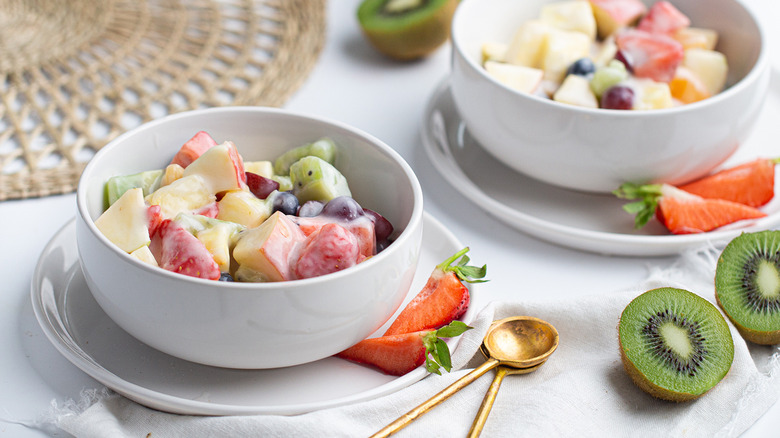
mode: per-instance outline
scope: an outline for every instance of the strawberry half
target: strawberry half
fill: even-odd
[[[619,197],[626,199],[640,199],[639,201],[625,205],[623,210],[636,215],[635,222],[635,228],[642,228],[654,215],[672,234],[686,234],[706,232],[737,221],[764,217],[766,214],[752,207],[737,203],[720,199],[707,199],[687,192],[667,184],[657,184],[641,185],[626,183],[613,193]]]
[[[428,330],[371,338],[362,341],[335,355],[338,357],[358,363],[374,367],[387,374],[397,376],[403,375],[426,363],[426,368],[429,372],[440,374],[439,368],[444,368],[448,373],[451,369],[451,361],[448,347],[442,337],[452,337],[457,336],[472,328],[459,321],[455,321],[439,330]]]
[[[720,171],[687,184],[678,187],[685,191],[709,199],[722,199],[754,207],[759,207],[769,202],[774,196],[775,174],[775,165],[780,163],[780,158],[771,159],[759,158],[759,159]]]
[[[462,283],[463,281],[472,283],[483,282],[482,278],[486,275],[486,266],[479,267],[467,266],[469,259],[465,254],[469,251],[468,247],[461,250],[454,255],[435,267],[425,286],[406,306],[387,330],[384,336],[409,333],[439,328],[462,316],[468,308],[470,297],[468,288]],[[452,264],[460,258],[458,264]]]

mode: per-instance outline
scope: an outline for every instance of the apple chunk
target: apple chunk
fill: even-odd
[[[605,39],[620,29],[631,25],[647,12],[647,7],[639,0],[589,0],[590,2],[597,25],[599,38]]]
[[[486,71],[499,82],[515,90],[531,94],[538,88],[543,78],[544,72],[539,69],[519,65],[509,64],[493,61],[487,61],[485,64]]]
[[[302,231],[286,216],[280,212],[276,212],[260,226],[245,231],[238,241],[233,252],[233,257],[239,266],[236,272],[236,279],[271,282],[290,280],[294,278],[290,263],[291,255],[306,238]]]
[[[229,190],[236,190],[241,189],[246,180],[245,172],[242,158],[238,153],[234,143],[227,141],[220,145],[212,147],[206,151],[188,166],[184,169],[183,174],[184,177],[191,175],[200,175],[206,182],[212,193],[217,193]]]
[[[148,210],[149,209],[144,200],[142,188],[133,188],[128,190],[107,209],[95,222],[96,227],[100,230],[103,235],[125,252],[130,253],[149,244],[150,239],[148,226],[150,221]]]

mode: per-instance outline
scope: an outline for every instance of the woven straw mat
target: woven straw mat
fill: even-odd
[[[316,63],[325,39],[325,0],[0,0],[0,185],[0,200],[32,198],[74,191],[83,168],[96,151],[119,134],[152,119],[190,109],[230,105],[280,106],[296,91]]]

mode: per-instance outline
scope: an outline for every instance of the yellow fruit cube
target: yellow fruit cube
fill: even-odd
[[[680,42],[683,46],[684,49],[697,48],[701,49],[714,50],[717,44],[718,38],[718,34],[716,30],[691,27],[686,27],[677,31],[673,36],[673,38]]]
[[[683,66],[679,66],[674,77],[669,83],[669,87],[673,98],[678,99],[682,104],[687,104],[699,101],[707,98],[711,96],[705,84],[690,70]]]
[[[558,83],[562,82],[570,65],[577,60],[589,56],[591,47],[591,40],[584,34],[580,32],[553,29],[548,35],[542,53],[542,68],[544,71],[544,78],[553,82]]]
[[[549,32],[553,29],[551,25],[540,20],[530,20],[525,22],[519,27],[507,48],[504,59],[508,63],[530,67],[537,68],[541,67],[543,49]]]
[[[636,80],[636,88],[638,92],[635,100],[634,107],[635,110],[642,110],[670,108],[674,106],[674,101],[668,84],[663,82],[656,82],[648,79]]]
[[[541,20],[559,29],[580,32],[587,36],[591,41],[595,40],[597,31],[595,18],[589,2],[585,0],[571,0],[558,2],[548,4],[542,7],[539,15]]]

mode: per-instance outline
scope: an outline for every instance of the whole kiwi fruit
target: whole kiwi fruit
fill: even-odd
[[[636,297],[622,312],[618,328],[621,357],[625,369],[636,385],[646,392],[660,399],[679,402],[698,398],[717,385],[725,376],[732,365],[734,354],[733,340],[725,319],[714,305],[698,295],[683,289],[667,287],[650,290]]]
[[[751,233],[743,233],[735,238],[724,248],[717,262],[715,281],[715,292],[717,303],[739,331],[743,338],[756,344],[771,345],[780,343],[780,231],[771,230]]]
[[[372,45],[383,54],[398,60],[412,60],[425,57],[439,47],[449,39],[452,17],[460,0],[365,0],[360,5],[357,12],[358,21],[364,34]]]

